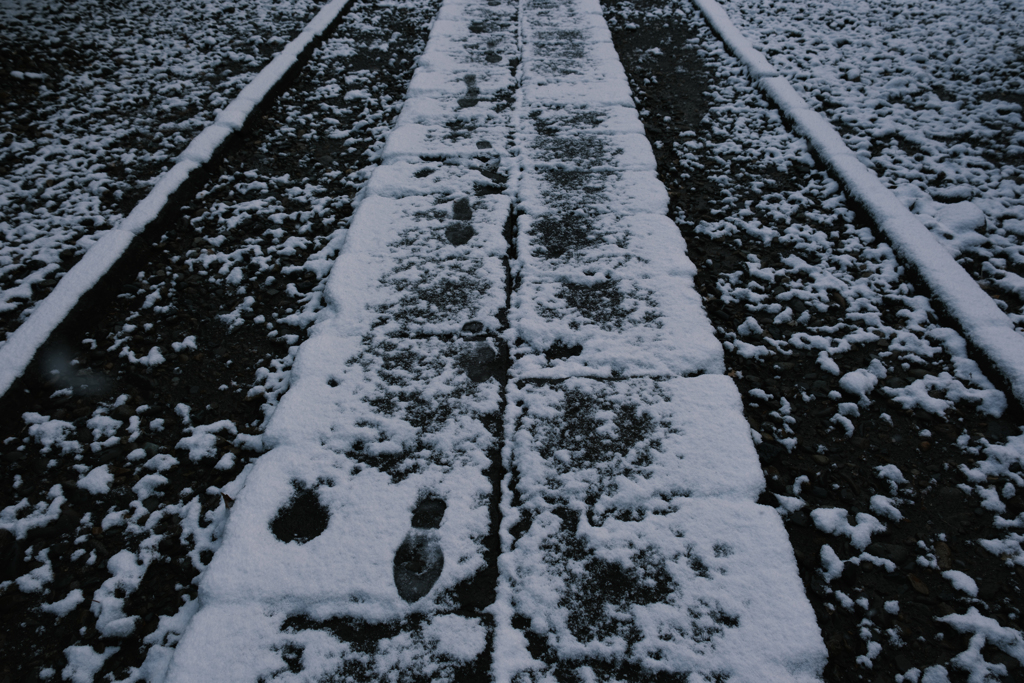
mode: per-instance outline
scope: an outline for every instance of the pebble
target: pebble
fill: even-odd
[[[929,595],[930,592],[927,585],[915,574],[908,574],[907,577],[913,589],[917,592],[923,595]]]
[[[940,570],[948,570],[952,569],[952,554],[949,545],[944,542],[940,541],[935,544],[935,553]]]

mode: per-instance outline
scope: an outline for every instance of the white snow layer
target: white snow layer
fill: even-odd
[[[730,49],[747,67],[753,80],[793,123],[797,131],[806,138],[844,185],[850,196],[867,210],[891,243],[895,251],[911,265],[951,315],[958,321],[967,337],[988,359],[1009,384],[1018,402],[1024,403],[1024,337],[1016,331],[1012,322],[996,303],[956,261],[947,249],[930,234],[928,228],[879,179],[846,144],[829,122],[810,107],[807,103],[737,28],[717,0],[694,0],[709,23]],[[964,216],[957,214],[948,229],[955,230],[963,227]]]
[[[409,88],[408,101],[357,204],[347,241],[327,281],[327,308],[299,349],[287,390],[264,435],[272,450],[259,458],[231,510],[223,542],[200,583],[200,608],[174,653],[168,681],[320,680],[344,670],[369,681],[416,675],[447,682],[492,644],[494,680],[543,681],[637,667],[647,676],[677,672],[742,681],[817,681],[827,655],[780,519],[774,509],[754,503],[764,484],[738,392],[724,371],[723,355],[691,283],[695,272],[677,228],[665,217],[668,203],[597,0],[503,2],[499,0],[445,0]],[[497,600],[480,619],[460,616],[458,589],[487,567],[495,466],[500,459],[508,473],[501,485]],[[399,583],[398,555],[417,542],[437,569],[434,582],[413,595]],[[424,526],[421,508],[430,500],[445,501],[438,524]],[[515,258],[509,262],[508,223],[516,208]],[[522,59],[518,84],[509,61]]]
[[[296,62],[303,51],[326,30],[350,0],[330,0],[296,38],[285,46],[221,112],[213,123],[200,132],[179,157],[178,161],[158,179],[149,194],[137,204],[128,216],[96,241],[81,260],[63,276],[52,291],[11,335],[0,349],[0,397],[21,376],[40,348],[76,305],[120,259],[136,236],[142,233],[158,216],[172,195],[181,188],[191,175],[209,161],[216,151],[233,132],[240,129],[251,112]]]

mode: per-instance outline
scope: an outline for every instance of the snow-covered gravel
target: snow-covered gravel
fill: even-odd
[[[243,0],[239,2],[149,1],[116,5],[96,0],[56,4],[34,0],[13,0],[0,6],[0,237],[0,344],[101,234],[119,222],[193,138],[312,17],[320,4],[317,0]]]
[[[1019,669],[1020,534],[1024,505],[1016,493],[1021,479],[1020,417],[968,356],[962,338],[937,320],[929,300],[917,291],[887,245],[855,214],[835,180],[817,168],[803,140],[791,133],[755,89],[745,68],[728,54],[688,3],[609,3],[610,24],[634,88],[692,258],[702,266],[696,280],[727,351],[725,363],[740,385],[773,501],[783,513],[831,655],[826,680],[953,680],[987,671],[1011,675]],[[980,588],[975,597],[968,577]]]
[[[333,36],[316,52],[291,89],[260,114],[250,135],[229,151],[212,178],[174,220],[158,245],[143,253],[147,259],[77,337],[62,339],[42,367],[53,371],[29,404],[16,399],[3,417],[4,478],[0,527],[12,533],[3,537],[1,609],[14,617],[4,620],[4,665],[14,680],[107,677],[117,680],[160,680],[172,648],[195,609],[195,580],[209,561],[246,464],[262,441],[258,435],[287,384],[294,346],[322,306],[322,280],[347,231],[351,200],[364,183],[394,119],[436,4],[415,2],[355,3]]]
[[[794,0],[728,0],[722,4],[740,29],[815,108],[827,117],[859,155],[1003,306],[1020,330],[1024,330],[1024,78],[1024,7],[1005,0],[945,0],[941,2],[890,0],[849,0],[812,5]]]

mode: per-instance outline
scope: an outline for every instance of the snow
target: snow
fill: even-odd
[[[49,502],[41,501],[32,507],[26,497],[0,510],[0,527],[12,532],[19,539],[24,539],[31,529],[45,526],[56,520],[60,516],[62,506],[66,501],[61,485],[54,485],[48,494]]]
[[[102,652],[98,652],[91,647],[87,646],[71,646],[65,649],[64,653],[68,663],[61,672],[63,680],[71,681],[71,683],[93,683],[94,677],[100,670],[107,659],[118,651],[119,647],[106,647]]]
[[[231,420],[221,420],[216,423],[185,428],[191,433],[178,441],[176,448],[188,451],[189,459],[194,462],[216,455],[217,451],[218,433],[224,432],[231,436],[235,436],[239,432]]]
[[[819,508],[811,511],[811,517],[818,529],[831,534],[848,537],[852,545],[863,551],[871,542],[871,535],[886,531],[886,526],[873,516],[866,513],[857,513],[855,517],[856,524],[850,524],[847,510],[840,508]]]
[[[896,493],[898,489],[898,485],[904,485],[909,483],[896,465],[890,464],[876,467],[877,476],[882,479],[889,481],[892,488],[892,493]]]
[[[870,501],[870,508],[875,514],[895,522],[901,521],[904,517],[891,499],[881,495],[872,495]]]
[[[861,368],[852,372],[847,373],[840,378],[839,383],[840,387],[845,391],[860,396],[860,402],[867,401],[867,396],[876,386],[880,377],[866,369]],[[884,379],[884,367],[881,371]],[[876,358],[873,362],[877,362]]]
[[[81,446],[76,442],[64,438],[75,429],[71,423],[65,421],[52,419],[34,412],[27,412],[22,415],[23,419],[30,424],[29,433],[42,447],[41,453],[49,453],[58,442],[61,447],[61,453],[65,455],[79,451]]]
[[[84,596],[81,589],[77,588],[70,591],[63,599],[51,603],[43,604],[42,611],[53,614],[59,617],[65,617],[79,605],[83,602]]]
[[[107,465],[102,465],[93,469],[79,479],[77,483],[78,487],[94,495],[105,494],[109,492],[111,484],[114,478]]]
[[[49,559],[49,548],[38,551],[32,559],[42,563],[40,566],[16,578],[15,583],[21,592],[26,593],[41,593],[46,590],[46,586],[54,579],[52,564]]]
[[[977,597],[978,591],[978,587],[976,583],[971,577],[960,571],[956,570],[948,570],[941,573],[943,577],[950,581],[954,588],[963,592],[972,597]]]
[[[1006,667],[1002,664],[992,664],[986,661],[980,651],[987,644],[998,648],[1024,665],[1024,639],[1018,630],[1002,626],[994,619],[981,615],[976,607],[970,607],[965,614],[952,614],[937,618],[953,627],[959,633],[971,635],[969,648],[951,660],[955,667],[965,670],[971,683],[980,683],[991,679],[992,673],[1001,676],[1006,674]]]
[[[828,584],[841,576],[844,570],[845,564],[828,544],[824,544],[821,549],[821,559],[823,570],[822,576]]]
[[[135,590],[144,576],[146,565],[140,562],[136,555],[123,549],[108,560],[108,568],[112,577],[107,579],[93,595],[91,609],[97,619],[96,626],[97,630],[106,637],[122,637],[133,632],[135,628],[137,617],[128,617],[122,612],[124,597],[118,597],[118,592],[122,596]]]
[[[454,614],[436,616],[423,630],[424,639],[434,645],[439,653],[460,661],[471,661],[482,653],[486,645],[486,631],[479,619],[467,619]]]

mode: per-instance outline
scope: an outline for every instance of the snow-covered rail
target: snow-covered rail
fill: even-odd
[[[432,680],[639,680],[726,676],[739,681],[818,679],[826,654],[778,514],[754,502],[764,483],[738,396],[691,281],[695,271],[676,227],[666,216],[667,199],[597,1],[446,0],[438,16],[397,125],[356,209],[347,243],[327,282],[331,307],[299,350],[290,388],[268,427],[267,442],[275,447],[256,462],[232,511],[224,541],[200,585],[201,608],[176,650],[170,681],[377,680],[427,676]]]
[[[122,259],[135,239],[156,221],[172,196],[180,190],[191,177],[214,157],[232,134],[241,129],[252,112],[295,66],[316,40],[335,22],[350,0],[330,0],[294,39],[287,44],[220,113],[214,122],[201,131],[181,154],[176,162],[158,181],[146,197],[119,223],[96,242],[79,262],[68,271],[48,296],[40,302],[29,318],[14,331],[0,349],[0,397],[5,395],[17,379],[21,377],[54,332],[83,299]]]
[[[1008,384],[1018,404],[1024,405],[1024,336],[1017,332],[1010,318],[933,236],[925,225],[882,183],[874,172],[865,166],[828,121],[810,107],[788,82],[736,27],[717,0],[693,0],[709,24],[730,50],[747,68],[753,81],[794,125],[798,133],[804,137],[845,187],[851,198],[868,212],[902,259],[917,273],[969,340],[986,358]]]

